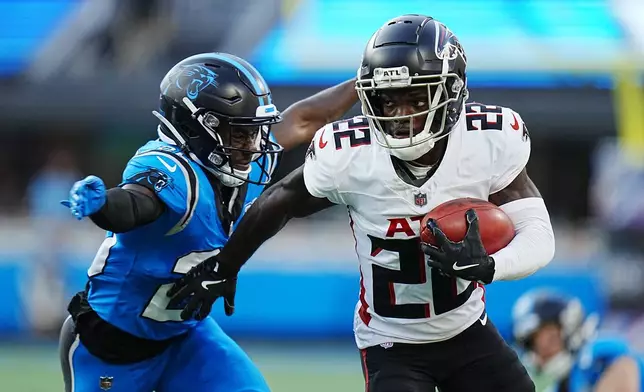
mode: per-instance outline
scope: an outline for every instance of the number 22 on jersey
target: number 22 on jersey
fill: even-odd
[[[433,315],[439,315],[450,311],[464,304],[477,286],[475,282],[470,282],[466,290],[457,294],[457,283],[456,278],[446,276],[426,266],[424,254],[420,251],[420,238],[400,239],[385,239],[368,236],[371,241],[371,257],[376,257],[383,251],[393,252],[397,254],[400,264],[400,270],[393,270],[376,264],[372,264],[374,312],[380,316],[390,318],[410,319],[429,318],[431,312],[429,307],[433,305]],[[427,283],[427,272],[430,272],[431,280],[432,303],[417,303],[397,304],[395,293],[394,284],[410,285]]]

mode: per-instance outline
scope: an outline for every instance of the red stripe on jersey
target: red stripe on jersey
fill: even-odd
[[[419,259],[420,283],[426,283],[427,281],[427,265],[426,265],[424,253],[419,249]],[[422,305],[424,305],[424,309],[425,317],[428,318],[431,316],[430,306],[429,302]],[[420,244],[419,242],[419,246],[420,248]],[[414,220],[414,218],[411,219]]]
[[[427,281],[427,268],[425,260],[425,256],[423,252],[420,249],[420,242],[419,244],[419,265],[420,279],[420,283],[426,283]]]
[[[365,348],[361,350],[362,368],[365,381],[365,392],[369,392],[369,375],[367,366],[366,357],[367,353]]]
[[[482,288],[483,291],[482,300],[485,305],[486,299],[485,297],[486,293],[486,289],[484,284],[480,283],[477,282],[478,287]]]
[[[360,319],[362,320],[365,325],[369,325],[371,319],[371,315],[367,312],[368,306],[366,301],[365,296],[366,291],[364,285],[364,281],[361,268],[360,270],[360,296],[359,294],[360,306],[359,311],[358,311]]]
[[[368,305],[365,298],[366,292],[364,285],[364,280],[361,267],[360,268],[360,293],[359,295],[360,307],[358,311],[358,314],[360,318],[365,325],[369,325],[371,320],[371,316],[368,312]],[[354,240],[355,246],[355,252],[359,260],[359,256],[357,248],[357,240],[354,229],[354,222],[351,215],[350,211],[348,211],[350,222],[350,226]]]

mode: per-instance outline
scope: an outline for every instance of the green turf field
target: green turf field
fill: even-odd
[[[347,392],[364,390],[360,366],[359,356],[354,348],[348,345],[316,345],[310,346],[303,343],[296,346],[292,344],[281,345],[277,344],[244,344],[243,346],[260,367],[273,391],[278,392],[299,392],[303,391],[314,392]],[[0,391],[15,392],[63,392],[56,345],[0,345]]]

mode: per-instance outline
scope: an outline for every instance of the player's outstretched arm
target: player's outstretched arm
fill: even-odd
[[[142,186],[134,184],[126,184],[122,187],[118,187],[107,190],[102,180],[95,176],[89,176],[84,179],[76,182],[71,189],[69,199],[61,203],[69,208],[73,216],[80,220],[85,217],[90,217],[97,226],[105,230],[120,233],[129,231],[137,227],[150,223],[158,218],[164,212],[164,205],[153,192]]]
[[[102,208],[90,216],[93,222],[102,229],[116,233],[120,233],[127,232],[152,222],[159,218],[165,210],[165,205],[159,199],[154,192],[142,186],[134,184],[126,184],[121,187],[112,188],[106,192],[106,201]]]
[[[273,126],[272,130],[277,142],[287,151],[301,144],[309,143],[316,131],[325,125],[339,119],[357,102],[358,98],[355,89],[355,79],[352,79],[324,90],[312,96],[297,102],[287,108],[282,115],[283,121]]]
[[[489,196],[489,201],[499,206],[508,215],[515,225],[516,235],[508,246],[491,256],[495,261],[495,267],[494,280],[513,280],[522,278],[535,272],[546,265],[552,260],[555,250],[555,239],[548,211],[538,189],[529,177],[525,167],[514,180],[503,189]]]
[[[189,298],[188,302],[181,314],[181,318],[185,320],[193,317],[198,320],[205,318],[210,312],[213,303],[220,297],[224,297],[224,307],[226,315],[232,315],[234,311],[234,298],[236,290],[236,275],[243,265],[262,244],[278,232],[292,217],[304,217],[334,205],[329,200],[312,196],[305,186],[302,166],[263,193],[246,213],[220,253],[201,262],[180,279],[168,290],[167,295],[180,302]]]
[[[303,173],[304,166],[301,166],[273,186],[269,188],[257,199],[246,213],[222,250],[217,256],[223,271],[230,276],[235,275],[245,263],[263,243],[279,232],[291,218],[305,217],[334,205],[328,199],[315,197],[310,194],[305,185]]]

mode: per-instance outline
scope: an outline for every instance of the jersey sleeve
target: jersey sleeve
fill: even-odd
[[[306,152],[303,174],[305,185],[308,191],[312,196],[320,198],[325,198],[336,204],[344,204],[339,190],[337,185],[338,167],[338,157],[335,156],[336,151],[332,140],[333,136],[332,124],[329,124],[318,131],[313,138]]]
[[[521,172],[525,167],[529,159],[531,150],[531,144],[529,134],[526,126],[519,114],[510,109],[504,109],[505,112],[501,140],[499,144],[499,152],[496,160],[494,164],[494,172],[491,184],[490,194],[495,193],[507,187]]]
[[[589,385],[593,385],[597,383],[605,371],[618,359],[624,356],[631,356],[636,358],[629,348],[627,342],[618,337],[609,337],[596,338],[587,343],[582,347],[578,356],[578,360],[571,374],[571,381],[574,386]]]
[[[123,173],[122,184],[136,184],[146,187],[155,193],[167,208],[167,213],[171,215],[171,221],[175,224],[167,234],[174,234],[182,230],[191,220],[197,204],[199,189],[198,177],[188,161],[184,158],[177,154],[159,150],[150,150],[136,155],[129,161]]]

